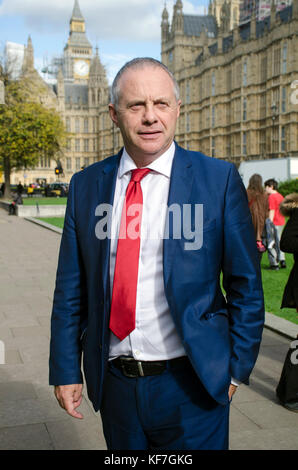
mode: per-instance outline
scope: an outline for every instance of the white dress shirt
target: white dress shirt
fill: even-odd
[[[162,155],[148,166],[152,171],[141,180],[141,185],[143,196],[143,208],[141,228],[141,237],[136,304],[136,329],[121,342],[111,331],[110,346],[110,359],[123,355],[131,356],[138,360],[150,361],[159,360],[166,360],[186,355],[185,351],[176,330],[165,295],[163,273],[163,237],[166,218],[166,213],[172,165],[176,144],[172,143],[171,147]],[[125,193],[131,177],[131,170],[138,168],[124,149],[119,166],[115,191],[111,232],[110,269],[111,291],[112,297],[113,282],[119,229]]]

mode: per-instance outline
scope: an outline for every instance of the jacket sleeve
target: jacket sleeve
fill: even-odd
[[[293,253],[298,253],[298,209],[295,209],[288,221],[282,233],[280,241],[280,248],[283,252],[290,253],[295,254]]]
[[[254,232],[245,189],[237,169],[232,164],[226,187],[225,198],[224,229],[224,252],[222,269],[223,273],[223,286],[225,290],[230,324],[231,357],[230,366],[231,376],[240,381],[246,383],[253,368],[258,355],[264,323],[264,304],[260,265],[257,252]]]
[[[50,358],[49,365],[50,377],[49,379],[50,385],[61,385],[82,383],[83,379],[81,371],[81,348],[80,339],[87,314],[87,304],[86,297],[85,276],[76,229],[75,216],[75,189],[76,175],[74,175],[71,181],[69,191],[63,232],[61,241],[52,311],[51,326]]]

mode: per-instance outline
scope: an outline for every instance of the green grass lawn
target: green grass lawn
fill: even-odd
[[[64,217],[50,217],[46,218],[38,218],[38,219],[43,221],[47,223],[55,226],[59,228],[63,229],[64,223]]]
[[[66,205],[67,199],[66,197],[39,197],[41,198],[35,197],[30,197],[28,198],[23,198],[23,205],[26,206],[30,206],[34,205],[35,206],[37,202],[40,205]]]
[[[262,269],[262,278],[265,301],[265,307],[266,311],[293,322],[293,323],[298,324],[298,315],[295,309],[291,308],[280,309],[280,307],[284,290],[286,284],[293,264],[293,255],[289,254],[286,254],[286,260],[287,268],[276,271],[268,270],[269,264],[267,253],[264,253],[262,259],[261,265]]]

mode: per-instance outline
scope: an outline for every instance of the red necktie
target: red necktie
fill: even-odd
[[[140,245],[140,236],[143,198],[140,180],[152,170],[146,168],[133,170],[132,171],[131,179],[128,185],[122,212],[120,229],[117,248],[112,297],[110,320],[109,326],[111,330],[121,341],[135,329],[135,315],[137,287]],[[137,234],[136,229],[136,214],[128,215],[130,206],[133,212],[135,208],[138,214],[137,220],[139,229]],[[138,206],[131,207],[133,204]]]

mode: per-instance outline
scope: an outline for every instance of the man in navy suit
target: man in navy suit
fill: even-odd
[[[109,109],[111,118],[122,134],[124,147],[117,155],[97,163],[74,175],[71,181],[60,252],[53,306],[50,363],[50,384],[55,386],[55,394],[60,404],[71,416],[83,419],[78,409],[82,399],[83,377],[81,370],[81,353],[88,395],[96,411],[100,410],[108,449],[186,449],[228,449],[229,404],[239,384],[247,383],[258,354],[264,319],[264,309],[260,270],[253,229],[245,191],[235,166],[227,162],[183,149],[173,141],[181,104],[177,82],[166,67],[156,60],[144,58],[131,61],[120,70],[114,81]]]

